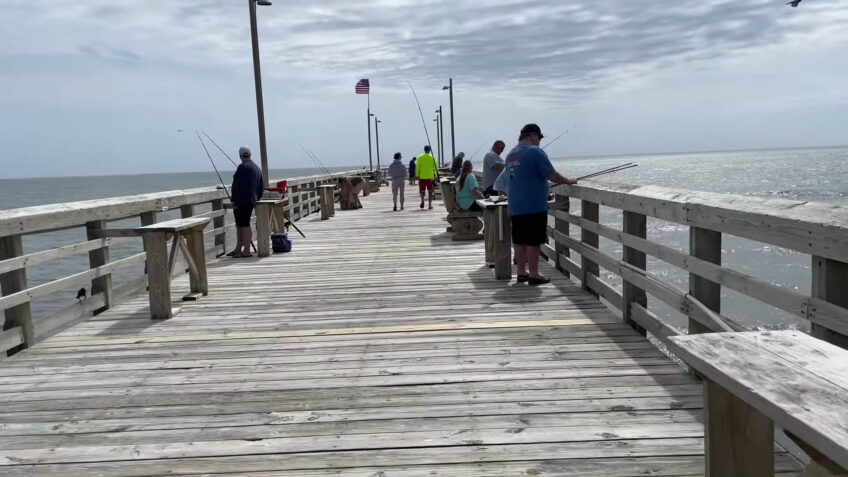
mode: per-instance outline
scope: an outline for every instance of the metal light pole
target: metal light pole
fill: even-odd
[[[368,121],[368,131],[369,153],[369,170],[374,171],[373,164],[372,144],[371,139],[371,122],[370,117],[376,117],[374,113],[370,113],[370,106],[369,104],[367,123]]]
[[[440,142],[441,146],[440,155],[444,158],[445,141],[444,140],[444,117],[441,104],[439,110],[439,115],[441,119],[438,133],[440,137]],[[447,161],[444,161],[443,166],[447,165]]]
[[[449,80],[449,85],[443,86],[442,90],[449,90],[450,108],[451,130],[451,148],[452,154],[451,159],[456,158],[455,145],[454,117],[453,89],[452,77]]]
[[[440,119],[438,115],[437,115],[435,119],[432,121],[436,122],[436,136],[437,142],[436,155],[438,159],[437,163],[441,166],[442,165],[442,161],[443,159],[439,151],[440,151],[440,146],[439,129]]]
[[[377,170],[379,171],[381,167],[380,164],[380,159],[379,136],[379,129],[378,124],[382,122],[375,116],[374,120],[375,126],[376,149],[377,163]]]
[[[249,6],[252,47],[254,70],[259,135],[261,167],[265,189],[269,184],[268,160],[267,153],[262,88],[258,37],[257,28],[256,5],[267,6],[272,5],[272,2],[267,0],[248,0]]]

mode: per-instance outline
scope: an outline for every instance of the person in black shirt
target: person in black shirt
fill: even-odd
[[[236,248],[227,255],[239,258],[252,256],[250,247],[252,242],[251,216],[256,203],[262,196],[264,183],[261,170],[251,159],[251,150],[247,147],[242,145],[239,149],[239,156],[242,162],[238,167],[234,175],[231,190],[231,197],[234,209],[234,214],[237,231],[237,241]]]
[[[459,174],[463,164],[465,154],[461,151],[454,159],[452,164],[451,171],[454,176],[456,176]]]

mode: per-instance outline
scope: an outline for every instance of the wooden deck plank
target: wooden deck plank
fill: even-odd
[[[208,264],[210,295],[197,303],[185,304],[176,319],[150,322],[146,296],[139,295],[0,364],[0,473],[7,475],[284,475],[438,476],[589,475],[703,475],[702,397],[700,384],[568,279],[543,264],[553,283],[540,288],[493,279],[492,271],[484,266],[482,243],[451,242],[439,209],[391,212],[391,195],[377,193],[363,199],[364,209],[339,212],[327,222],[312,214],[297,224],[309,238],[294,237],[293,253],[258,259],[224,259]],[[776,454],[777,471],[791,476],[799,464],[780,449]],[[188,290],[188,280],[184,276],[173,281],[174,297]]]

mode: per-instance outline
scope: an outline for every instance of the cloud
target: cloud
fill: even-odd
[[[818,0],[802,9],[786,9],[779,0],[630,1],[606,0],[555,2],[536,0],[469,1],[465,0],[383,0],[367,2],[293,0],[259,8],[263,70],[267,75],[327,80],[370,76],[378,84],[399,88],[408,80],[437,83],[450,76],[461,77],[466,85],[503,92],[519,88],[552,97],[577,99],[596,90],[615,86],[657,69],[709,62],[827,30],[843,42],[848,34],[839,29],[848,15],[848,4],[840,0]],[[186,67],[246,67],[251,64],[247,9],[243,2],[203,0],[188,3],[159,0],[141,2],[125,0],[104,5],[98,0],[70,2],[37,1],[12,3],[11,11],[50,11],[37,21],[47,39],[32,45],[34,54],[54,53],[70,45],[49,37],[66,29],[78,46],[64,52],[96,55],[107,61],[145,61],[179,64]]]

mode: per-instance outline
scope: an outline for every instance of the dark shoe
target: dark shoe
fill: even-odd
[[[232,251],[227,253],[226,252],[226,256],[232,257],[235,256],[238,252],[235,250]]]
[[[253,256],[253,255],[249,253],[247,254],[241,254],[236,256],[236,258],[249,258]]]
[[[550,283],[550,278],[544,277],[539,278],[529,277],[528,280],[528,284],[531,285],[535,285],[533,286],[540,285]]]
[[[396,204],[393,208],[393,211],[397,211],[398,210]]]
[[[423,200],[420,204],[420,208],[422,209],[424,208],[424,204]]]
[[[434,206],[430,205],[429,204],[428,209],[432,210],[434,208],[432,207]]]
[[[516,280],[519,283],[523,283],[528,281],[529,279],[529,275],[524,275],[518,274]]]

